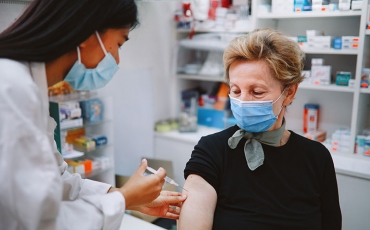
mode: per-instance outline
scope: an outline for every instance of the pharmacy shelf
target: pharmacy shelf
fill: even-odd
[[[370,35],[370,29],[366,29],[368,30],[365,30],[365,34],[368,35]]]
[[[205,136],[221,131],[222,129],[198,125],[198,128],[196,132],[179,132],[178,130],[174,130],[174,131],[159,133],[161,132],[155,132],[155,136],[173,140],[183,141],[184,142],[196,145],[203,135],[204,136]]]
[[[109,171],[113,169],[113,167],[107,167],[109,168],[101,169],[93,170],[89,172],[83,173],[85,174],[80,174],[82,178],[91,178],[93,177]]]
[[[182,47],[190,49],[200,50],[204,50],[208,51],[212,50],[217,51],[224,51],[229,44],[228,42],[224,42],[220,40],[212,39],[184,39],[180,41],[179,40],[179,45]]]
[[[335,153],[331,152],[336,172],[341,174],[363,178],[370,179],[370,157],[361,156],[351,153]],[[181,141],[185,143],[189,143],[195,145],[197,144],[201,137],[205,136],[221,131],[222,129],[213,128],[199,125],[197,132],[192,132],[182,133],[177,130],[163,133],[155,132],[155,136],[172,140]]]
[[[317,90],[328,91],[343,92],[347,92],[352,93],[355,91],[354,88],[352,88],[344,86],[338,86],[333,84],[329,85],[317,85],[306,83],[302,83],[299,85],[299,89]]]
[[[49,101],[53,102],[62,103],[60,102],[78,101],[84,101],[98,98],[102,98],[103,96],[98,94],[96,91],[77,91],[76,93],[70,94],[53,96],[49,97]]]
[[[362,88],[361,87],[360,92],[366,94],[370,94],[370,88]]]
[[[180,47],[181,46],[190,49],[200,50],[204,50],[208,51],[211,50],[220,51],[224,51],[229,44],[229,43],[218,40],[192,39],[194,40],[188,39],[184,39],[179,42]],[[302,52],[303,51],[307,54],[323,54],[344,55],[358,55],[359,51],[360,50],[354,49],[334,49],[332,48],[328,49],[302,48]]]
[[[73,145],[74,150],[85,153],[84,156],[87,154],[98,152],[106,149],[107,148],[114,146],[112,145],[114,144],[110,143],[108,144],[107,144],[99,146],[96,147],[91,149],[87,149],[83,147],[75,145]]]
[[[343,153],[332,153],[331,151],[331,155],[334,163],[336,173],[367,179],[370,179],[370,157],[355,155],[357,154]]]
[[[257,18],[262,19],[278,19],[299,18],[313,18],[334,17],[360,17],[362,13],[363,12],[359,10],[359,11],[326,11],[321,12],[323,11],[314,12],[316,11],[299,12],[295,12],[275,13],[269,13],[259,14],[258,13]]]
[[[83,121],[83,119],[81,118],[78,119],[66,121],[61,122],[61,130],[65,131],[67,130],[79,128],[84,127],[90,127],[99,125],[104,124],[106,124],[112,122],[112,120],[110,119],[104,119],[101,121],[91,122]]]
[[[214,76],[196,75],[179,74],[176,76],[180,79],[192,80],[207,81],[220,82],[224,82],[225,80],[223,76]]]
[[[358,55],[359,51],[356,49],[332,49],[334,48],[326,49],[320,49],[306,48],[302,48],[302,52],[303,51],[307,54],[326,54],[343,55]]]
[[[198,33],[247,33],[251,31],[252,30],[245,30],[247,29],[241,30],[234,30],[236,29],[230,30],[219,28],[216,29],[195,29],[195,32]],[[182,33],[189,33],[192,31],[189,29],[177,29],[177,32]]]

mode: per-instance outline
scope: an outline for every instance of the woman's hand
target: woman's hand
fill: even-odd
[[[181,195],[181,193],[168,191],[162,191],[159,197],[152,202],[151,203],[139,206],[133,207],[132,210],[135,210],[151,216],[163,217],[171,219],[179,219],[180,209],[181,211],[182,202],[185,201],[186,197],[185,195]]]
[[[156,174],[154,174],[147,176],[143,176],[147,166],[147,160],[144,158],[141,164],[138,169],[122,187],[117,190],[122,193],[125,198],[126,204],[126,209],[131,209],[132,207],[150,203],[160,195],[166,174],[166,172],[163,168],[159,168]]]

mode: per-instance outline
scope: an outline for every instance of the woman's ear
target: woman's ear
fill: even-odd
[[[82,42],[79,46],[81,49],[85,48],[90,45],[94,45],[97,41],[96,35],[94,32],[93,34],[89,36],[86,40]]]
[[[296,93],[298,88],[298,84],[294,84],[292,85],[287,87],[285,92],[286,96],[283,102],[283,106],[287,106],[291,104],[294,99]]]

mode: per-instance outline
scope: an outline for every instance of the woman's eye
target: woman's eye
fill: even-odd
[[[263,94],[263,92],[253,91],[253,94],[258,96]]]

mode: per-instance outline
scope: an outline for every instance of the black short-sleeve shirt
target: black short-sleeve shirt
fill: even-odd
[[[220,230],[232,229],[275,230],[283,229],[316,230],[332,230],[341,229],[341,212],[339,203],[337,183],[333,162],[330,153],[321,143],[307,139],[291,131],[290,138],[284,146],[274,147],[262,144],[265,156],[264,164],[253,171],[248,168],[244,153],[244,146],[246,139],[241,140],[236,149],[231,149],[227,143],[228,139],[239,129],[236,125],[220,132],[202,138],[195,147],[184,171],[185,179],[191,174],[199,175],[209,183],[215,190],[217,194],[217,203],[214,215],[213,230]]]

